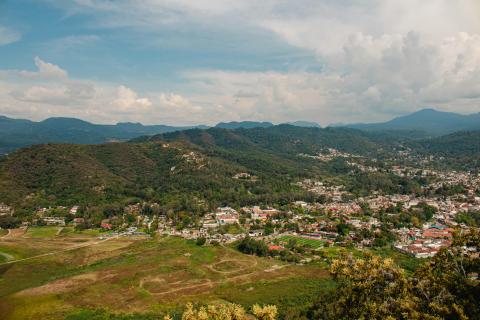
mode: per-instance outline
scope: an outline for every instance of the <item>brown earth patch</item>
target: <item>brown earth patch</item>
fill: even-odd
[[[38,287],[31,288],[23,290],[14,295],[21,297],[28,296],[32,296],[64,293],[80,289],[91,284],[100,280],[104,280],[113,276],[108,274],[104,275],[101,275],[97,272],[88,273],[79,275],[68,278],[57,280]]]

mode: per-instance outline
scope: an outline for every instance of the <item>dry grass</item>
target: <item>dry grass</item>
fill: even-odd
[[[157,240],[112,240],[87,247],[17,263],[0,270],[1,279],[0,294],[0,313],[12,317],[18,313],[18,307],[24,308],[41,299],[42,310],[47,310],[48,297],[54,297],[50,311],[44,314],[46,318],[57,319],[59,311],[73,308],[106,308],[119,311],[138,311],[143,312],[155,309],[182,305],[188,301],[216,301],[225,295],[225,287],[235,288],[262,282],[274,283],[283,279],[303,277],[308,278],[317,278],[320,273],[302,272],[302,267],[287,265],[275,260],[265,259],[244,255],[232,249],[221,247],[199,247],[180,238],[164,238]],[[31,251],[35,246],[41,252],[78,245],[77,239],[71,234],[64,237],[60,236],[50,239],[39,239],[34,242],[21,237],[15,242],[4,243],[0,240],[0,248],[7,245],[21,256],[31,256]],[[88,243],[96,240],[92,237],[81,235]]]

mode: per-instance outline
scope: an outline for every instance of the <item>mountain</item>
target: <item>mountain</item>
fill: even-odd
[[[246,149],[249,150],[257,148],[282,156],[295,155],[302,153],[315,154],[327,148],[334,148],[346,152],[367,155],[377,154],[382,147],[380,138],[376,135],[371,133],[349,128],[314,128],[300,127],[284,124],[262,128],[258,127],[250,129],[239,128],[234,130],[215,127],[206,130],[194,129],[172,132],[146,137],[142,137],[132,140],[136,142],[155,141],[185,141],[204,148],[215,147],[235,151]]]
[[[347,127],[365,130],[377,131],[384,130],[398,130],[423,131],[432,136],[438,136],[451,133],[458,131],[480,130],[480,113],[465,115],[449,112],[443,112],[432,109],[424,109],[405,116],[398,117],[386,122],[381,123],[357,124],[346,125]]]
[[[247,121],[237,122],[233,121],[235,122],[222,122],[218,123],[215,127],[219,128],[228,129],[235,129],[242,128],[246,129],[257,128],[265,128],[273,126],[273,124],[269,122],[263,122]]]
[[[187,129],[193,127],[177,127],[161,125],[153,125],[145,126],[139,123],[119,123],[115,125],[100,125],[73,118],[51,118],[38,122],[28,120],[16,119],[0,116],[0,154],[10,152],[18,148],[36,144],[51,143],[97,144],[112,141],[125,141],[136,137],[174,131]]]
[[[408,140],[391,135],[348,128],[310,128],[287,125],[278,125],[265,128],[237,129],[210,128],[206,129],[191,129],[135,138],[129,142],[90,145],[76,144],[44,144],[20,149],[0,159],[0,200],[13,205],[28,216],[34,208],[52,205],[89,205],[94,211],[97,206],[120,205],[142,201],[156,202],[167,208],[195,212],[206,206],[210,208],[221,205],[243,206],[259,203],[268,204],[289,202],[314,196],[295,186],[294,182],[306,178],[334,179],[338,183],[345,185],[347,190],[360,195],[367,195],[376,190],[395,193],[410,193],[419,188],[418,184],[409,177],[403,178],[383,172],[350,174],[352,169],[343,158],[339,158],[326,162],[298,155],[302,153],[312,155],[330,148],[363,157],[355,159],[376,159],[381,166],[382,159],[394,159],[396,146],[407,144],[413,151],[445,157],[439,163],[452,164],[459,163],[478,168],[480,132],[466,132],[449,135],[438,139]],[[256,177],[254,181],[235,179],[237,173],[248,173]],[[73,121],[66,127],[79,129],[89,125],[82,122]]]
[[[286,123],[294,126],[303,127],[315,127],[319,128],[321,127],[318,123],[314,122],[306,121],[293,121],[295,122],[290,122]]]
[[[435,138],[412,142],[410,146],[418,152],[428,155],[435,155],[444,158],[441,162],[444,165],[453,168],[457,168],[465,170],[480,169],[480,131],[462,131]]]
[[[240,129],[233,130],[220,128],[192,129],[136,138],[132,142],[112,143],[95,145],[45,144],[20,149],[0,159],[0,199],[19,208],[32,208],[57,204],[75,204],[102,205],[144,200],[157,202],[179,210],[186,202],[191,203],[183,210],[193,210],[199,206],[194,203],[208,203],[209,205],[271,203],[280,199],[305,199],[305,192],[291,183],[303,178],[319,176],[343,176],[346,180],[358,179],[362,176],[348,176],[351,169],[342,161],[323,162],[305,157],[298,157],[299,153],[315,154],[326,148],[335,148],[342,151],[365,155],[380,155],[384,146],[376,141],[374,135],[353,129],[343,128],[307,128],[288,125],[280,125],[266,128]],[[235,174],[246,172],[257,177],[254,182],[235,179]],[[66,127],[80,129],[86,124],[74,121]],[[377,181],[390,181],[386,178]],[[388,183],[394,186],[400,183]]]

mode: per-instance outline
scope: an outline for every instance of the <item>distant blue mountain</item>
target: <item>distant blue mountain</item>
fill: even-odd
[[[292,122],[288,122],[287,124],[299,127],[308,127],[317,128],[321,128],[321,127],[318,123],[309,121],[296,121]]]
[[[386,122],[378,123],[342,125],[346,127],[364,130],[399,130],[422,131],[428,134],[436,136],[452,133],[458,131],[480,130],[480,113],[465,115],[449,112],[443,112],[432,109],[424,109],[405,116],[398,117]]]
[[[233,121],[235,122],[222,122],[218,123],[215,127],[217,128],[230,129],[237,129],[241,128],[245,129],[260,128],[266,128],[274,126],[272,123],[268,122],[263,122],[247,121],[237,122]]]
[[[61,117],[51,118],[38,122],[20,119],[14,119],[3,116],[0,116],[0,154],[9,152],[18,148],[36,144],[53,143],[98,144],[113,141],[126,141],[141,136],[152,135],[180,130],[190,129],[195,127],[179,127],[163,125],[143,125],[139,123],[119,123],[115,125],[105,125],[95,124],[75,118],[63,118]],[[205,126],[197,126],[201,128],[205,128]]]

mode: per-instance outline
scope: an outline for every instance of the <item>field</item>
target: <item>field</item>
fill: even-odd
[[[56,236],[57,232],[59,232],[60,228],[58,227],[53,226],[49,227],[29,227],[25,235],[26,237],[35,238],[51,238]]]
[[[318,248],[322,248],[324,246],[325,242],[325,241],[318,239],[307,238],[298,236],[282,236],[278,238],[277,239],[281,242],[287,243],[291,240],[295,240],[297,244],[306,245],[316,249]]]
[[[267,259],[244,255],[230,248],[219,246],[200,247],[191,242],[176,237],[162,237],[144,240],[123,239],[99,240],[91,233],[78,233],[68,229],[46,227],[30,229],[25,233],[17,231],[6,238],[0,238],[0,252],[8,254],[8,260],[27,259],[6,265],[6,257],[0,264],[0,313],[3,319],[78,319],[74,316],[102,308],[118,313],[179,313],[186,302],[205,303],[227,301],[238,303],[248,307],[255,303],[274,303],[279,305],[281,314],[293,314],[304,307],[306,302],[314,300],[320,292],[333,287],[325,269],[317,265],[298,266],[286,264],[274,259]]]

